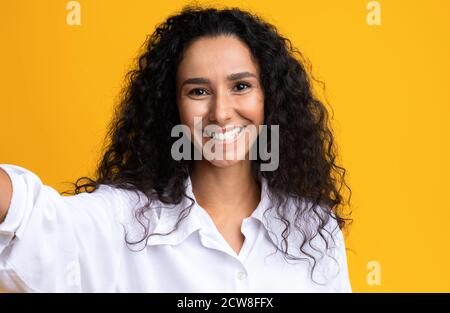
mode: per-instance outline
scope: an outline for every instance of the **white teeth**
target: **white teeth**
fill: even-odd
[[[206,130],[205,131],[205,135],[219,141],[224,141],[233,139],[237,137],[244,128],[245,127],[236,127],[231,130],[224,133],[220,132],[216,133],[217,132],[213,132]]]

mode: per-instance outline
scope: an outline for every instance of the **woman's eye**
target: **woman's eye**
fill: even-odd
[[[196,89],[192,89],[188,94],[190,95],[201,96],[206,94],[206,90],[205,89],[195,88]],[[205,92],[203,93],[199,93],[199,91],[201,92]]]
[[[208,94],[206,90],[201,88],[194,88],[196,89],[192,89],[188,94],[188,95],[199,96],[207,95]],[[236,84],[234,89],[237,91],[241,91],[247,89],[251,87],[251,85],[247,83],[242,82]]]
[[[238,91],[244,90],[249,88],[250,87],[252,86],[250,84],[241,82],[242,83],[238,83],[234,86],[237,87],[238,87]]]

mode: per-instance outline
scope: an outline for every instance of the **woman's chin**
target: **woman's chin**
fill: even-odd
[[[245,162],[245,160],[206,160],[214,166],[216,167],[223,168],[231,167],[241,162]]]

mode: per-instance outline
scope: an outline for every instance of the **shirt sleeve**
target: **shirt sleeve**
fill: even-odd
[[[123,240],[123,229],[117,222],[122,213],[124,203],[120,196],[119,190],[106,185],[100,185],[96,191],[72,196],[62,196],[53,188],[44,184],[33,172],[17,165],[0,164],[1,168],[6,171],[12,182],[12,199],[5,219],[0,225],[0,290],[36,292],[58,292],[113,291],[118,267],[118,250]]]
[[[342,293],[352,293],[352,289],[349,277],[348,265],[347,261],[346,248],[344,237],[342,232],[334,218],[331,218],[329,223],[330,227],[329,230],[334,240],[334,244],[332,248],[332,255],[335,260],[332,260],[333,264],[338,266],[330,266],[330,268],[336,268],[336,273],[332,281],[331,286],[333,292]]]

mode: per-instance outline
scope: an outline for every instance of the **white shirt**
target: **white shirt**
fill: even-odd
[[[148,241],[134,246],[126,246],[124,229],[128,230],[128,240],[141,239],[143,229],[133,216],[133,209],[137,203],[144,204],[144,198],[126,190],[103,185],[93,193],[86,193],[70,196],[62,196],[53,188],[44,184],[33,172],[17,165],[0,164],[12,179],[13,191],[11,204],[5,220],[0,225],[0,289],[11,291],[44,292],[351,292],[343,235],[332,218],[328,229],[335,230],[333,234],[337,246],[330,250],[336,261],[328,257],[321,259],[314,272],[315,284],[310,278],[308,261],[286,261],[281,251],[276,251],[274,243],[280,240],[284,224],[274,218],[264,219],[262,214],[269,203],[267,183],[262,179],[261,201],[250,217],[243,219],[241,230],[246,237],[238,255],[230,246],[219,232],[209,215],[196,201],[190,212],[175,232],[165,236],[151,236]],[[151,230],[163,233],[172,230],[181,209],[192,203],[185,197],[182,203],[171,206],[159,204],[158,209],[147,211]],[[192,190],[190,177],[186,180],[187,194],[195,200]],[[291,239],[290,250],[295,251],[295,235]]]

